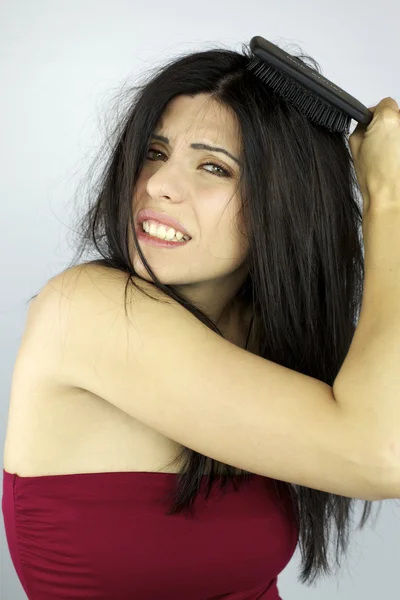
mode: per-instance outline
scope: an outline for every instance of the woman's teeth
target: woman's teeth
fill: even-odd
[[[157,225],[153,222],[149,221],[144,221],[142,224],[143,230],[148,234],[152,236],[156,237],[160,239],[164,239],[168,241],[183,242],[190,240],[191,238],[179,231],[177,231],[173,228],[167,227],[163,225]]]

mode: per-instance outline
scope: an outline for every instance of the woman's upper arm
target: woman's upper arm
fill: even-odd
[[[42,306],[37,306],[41,328],[48,328],[46,352],[51,375],[67,386],[84,388],[103,398],[129,415],[173,440],[202,454],[222,462],[256,474],[340,495],[374,500],[380,497],[378,460],[367,440],[367,434],[346,421],[335,400],[330,385],[245,351],[217,335],[177,303],[152,300],[132,287],[128,289],[126,315],[124,305],[126,275],[118,271],[87,265],[73,268],[50,280],[39,296]],[[134,279],[155,297],[162,298],[161,293],[142,280]]]

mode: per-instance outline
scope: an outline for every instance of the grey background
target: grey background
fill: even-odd
[[[73,253],[68,237],[78,203],[77,190],[106,132],[105,119],[117,91],[125,80],[132,84],[135,78],[164,59],[192,50],[222,46],[238,50],[256,34],[295,51],[296,45],[319,62],[324,75],[368,106],[373,106],[386,96],[392,96],[400,103],[399,61],[400,57],[400,5],[397,0],[368,0],[304,1],[230,0],[191,2],[179,0],[143,2],[120,0],[2,0],[0,4],[0,115],[1,123],[0,146],[1,171],[0,300],[0,446],[3,453],[13,366],[25,323],[27,300],[52,276],[65,268]],[[303,587],[296,580],[300,559],[299,549],[279,578],[279,589],[284,600],[322,599],[361,600],[400,597],[400,505],[388,500],[376,504],[373,514],[379,516],[364,532],[354,532],[348,560],[337,578],[323,580],[314,588]],[[21,600],[26,597],[12,565],[1,518],[0,527],[0,599]],[[355,516],[360,515],[361,501]]]

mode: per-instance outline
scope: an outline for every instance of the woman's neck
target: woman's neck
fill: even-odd
[[[229,312],[223,323],[218,325],[219,329],[227,340],[245,350],[247,341],[247,350],[255,354],[257,354],[259,350],[259,341],[256,333],[258,329],[256,326],[255,320],[253,320],[253,312],[252,308],[239,303],[236,303]]]

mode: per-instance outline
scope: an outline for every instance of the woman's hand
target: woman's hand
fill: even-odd
[[[400,113],[398,104],[392,97],[386,97],[378,105],[369,109],[374,114],[373,119],[367,127],[363,124],[359,124],[349,138],[349,143],[353,158],[356,174],[364,202],[364,216],[368,211],[373,212],[395,207],[400,210]]]

